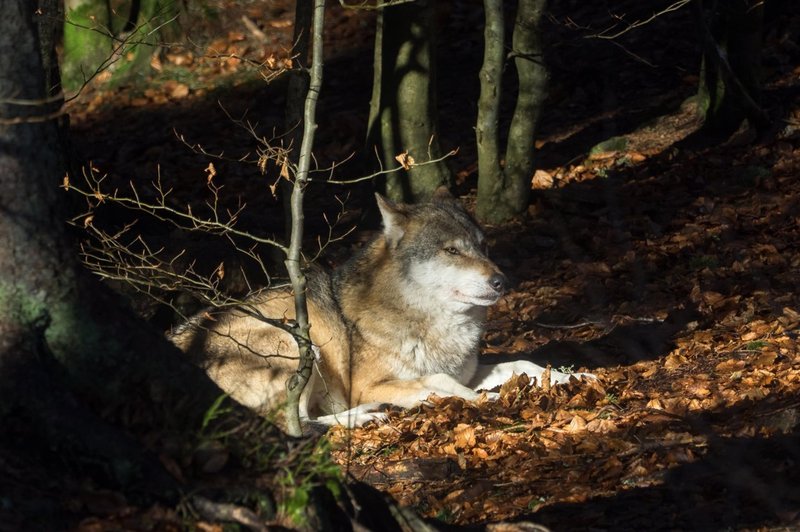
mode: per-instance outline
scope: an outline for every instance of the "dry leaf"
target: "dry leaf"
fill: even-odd
[[[460,423],[454,429],[455,447],[465,449],[474,447],[476,445],[475,428],[471,425]]]
[[[671,354],[665,359],[664,363],[664,367],[671,370],[679,367],[687,363],[687,358],[678,352],[676,352]]]
[[[281,178],[286,179],[284,180],[290,181],[289,166],[289,162],[288,157],[284,157],[283,156],[281,165],[280,174]]]
[[[406,151],[394,157],[400,164],[404,170],[408,171],[415,165],[415,161],[412,156],[409,155],[408,151]]]
[[[213,163],[209,162],[208,166],[206,167],[205,172],[208,174],[207,179],[207,184],[210,184],[215,176],[217,175],[217,173]]]
[[[170,89],[169,96],[174,99],[180,99],[184,98],[190,94],[190,90],[187,84],[179,83]]]
[[[582,416],[575,415],[570,422],[564,429],[572,433],[585,431],[587,425],[586,420],[581,417]]]
[[[553,187],[554,183],[554,179],[552,175],[544,170],[539,169],[535,171],[532,180],[532,188],[537,189],[548,189]]]

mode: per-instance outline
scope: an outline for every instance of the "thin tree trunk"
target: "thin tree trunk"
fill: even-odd
[[[292,70],[289,74],[285,112],[285,128],[288,134],[288,143],[291,148],[290,156],[293,163],[297,164],[304,132],[303,123],[304,104],[309,86],[308,57],[312,26],[313,6],[311,0],[297,0],[295,8],[295,15],[293,37],[294,46],[292,52],[294,65]],[[284,227],[287,240],[291,239],[292,223],[292,185],[289,181],[281,179],[280,188],[284,217]]]
[[[121,36],[129,41],[122,48],[122,56],[116,64],[111,81],[112,85],[124,84],[130,80],[132,76],[140,75],[149,71],[153,56],[160,53],[162,43],[176,40],[181,34],[178,18],[180,13],[178,1],[169,0],[139,0],[136,12],[135,26],[129,30],[127,34]]]
[[[726,137],[735,131],[746,118],[754,126],[761,129],[769,125],[769,119],[759,105],[760,87],[761,40],[763,13],[763,3],[749,0],[733,0],[714,3],[709,12],[710,22],[706,22],[706,17],[701,0],[695,0],[695,17],[704,51],[701,69],[701,81],[698,93],[699,109],[704,118],[703,132],[714,137]]]
[[[484,36],[484,54],[483,63],[479,74],[480,90],[476,128],[476,140],[478,156],[478,169],[477,214],[484,219],[492,211],[495,198],[501,193],[504,179],[500,158],[499,119],[500,97],[502,85],[502,74],[505,54],[504,49],[505,36],[502,0],[484,0],[485,23]]]
[[[287,382],[287,399],[286,416],[287,432],[294,436],[303,435],[299,417],[299,399],[311,376],[314,360],[314,355],[310,338],[306,293],[306,278],[302,270],[301,257],[304,223],[303,200],[311,162],[313,145],[316,128],[316,107],[323,77],[323,56],[324,0],[314,0],[311,67],[309,89],[305,99],[302,143],[300,149],[298,168],[291,197],[292,229],[290,244],[285,264],[291,280],[294,293],[296,320],[296,326],[292,333],[298,345],[300,357],[297,370]]]
[[[519,0],[512,42],[519,87],[516,105],[509,131],[508,145],[506,150],[505,183],[502,204],[506,211],[495,216],[496,220],[506,219],[511,216],[524,213],[527,208],[534,165],[534,144],[541,108],[546,96],[547,72],[544,64],[541,37],[540,23],[545,11],[546,0]]]
[[[374,88],[373,93],[371,131],[380,131],[379,151],[384,169],[397,166],[396,156],[406,151],[417,163],[442,157],[438,139],[436,87],[436,70],[433,20],[435,4],[429,0],[392,6],[384,8],[376,34],[376,62],[374,83],[379,83],[378,99]],[[412,168],[409,172],[395,172],[387,176],[384,182],[378,184],[391,199],[398,201],[417,201],[429,197],[440,185],[450,185],[451,175],[444,161]]]
[[[478,107],[477,136],[479,164],[479,176],[476,212],[479,219],[492,223],[501,223],[525,212],[529,201],[530,183],[534,166],[534,148],[535,134],[541,108],[545,95],[547,73],[544,63],[539,25],[545,9],[546,0],[519,0],[512,42],[519,87],[516,105],[510,126],[504,167],[499,160],[499,138],[497,126],[500,101],[500,80],[503,62],[502,3],[496,0],[484,0],[486,17],[484,62],[481,72],[481,94]]]
[[[44,69],[46,93],[48,97],[57,96],[61,91],[61,80],[56,48],[63,30],[63,3],[56,0],[38,0],[38,6],[36,18],[40,47]]]

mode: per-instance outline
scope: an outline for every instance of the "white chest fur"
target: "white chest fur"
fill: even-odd
[[[391,358],[393,369],[398,378],[407,379],[442,373],[452,376],[462,382],[469,380],[474,372],[479,342],[483,329],[482,322],[467,314],[453,314],[445,313],[434,317],[429,321],[424,323],[408,324],[404,330],[398,330],[397,356]]]

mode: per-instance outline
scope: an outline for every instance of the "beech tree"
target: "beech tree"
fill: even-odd
[[[760,89],[760,71],[764,2],[753,0],[734,0],[719,2],[715,1],[704,4],[701,0],[696,0],[694,4],[696,22],[703,52],[700,84],[698,92],[699,111],[704,117],[703,132],[710,135],[727,137],[739,127],[744,119],[748,119],[753,127],[760,129],[766,126],[769,120],[759,105]]]
[[[78,89],[98,73],[111,68],[114,82],[125,81],[130,76],[146,69],[162,37],[174,37],[179,33],[176,22],[179,14],[177,2],[170,0],[137,0],[121,3],[117,9],[128,16],[119,17],[112,11],[110,0],[65,0],[63,41],[62,77],[65,88],[72,90]]]
[[[416,162],[441,159],[438,137],[438,118],[436,90],[435,30],[434,23],[435,2],[431,0],[419,0],[415,2],[384,6],[378,12],[375,42],[373,90],[371,99],[368,138],[369,149],[376,146],[382,169],[396,167],[396,156],[406,153]],[[404,202],[417,201],[429,197],[440,185],[449,185],[452,179],[446,164],[440,161],[412,167],[406,172],[394,172],[386,175],[385,180],[378,182],[378,188],[393,200]]]
[[[499,130],[499,108],[502,91],[501,79],[506,57],[503,6],[502,0],[485,0],[484,62],[480,72],[481,91],[479,99],[476,132],[479,175],[476,214],[483,221],[499,223],[524,212],[527,208],[530,191],[530,181],[533,172],[534,138],[539,115],[545,96],[547,73],[544,63],[539,25],[545,9],[546,0],[519,0],[512,38],[512,49],[509,56],[513,57],[518,79],[518,96],[508,135],[504,159],[501,154]]]

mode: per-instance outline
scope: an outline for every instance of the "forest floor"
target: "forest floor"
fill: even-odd
[[[470,525],[526,519],[559,530],[761,530],[800,526],[800,109],[799,17],[776,19],[766,25],[764,106],[776,124],[772,132],[758,137],[745,130],[717,146],[701,147],[691,136],[699,124],[689,97],[696,89],[699,60],[688,14],[679,11],[612,41],[584,38],[614,20],[609,13],[645,18],[637,2],[613,2],[610,11],[565,1],[545,24],[552,84],[538,140],[539,160],[528,216],[501,227],[489,227],[493,256],[513,282],[513,289],[491,310],[483,357],[518,357],[595,374],[598,380],[540,389],[522,376],[502,387],[500,400],[468,403],[456,398],[435,399],[412,411],[393,411],[387,422],[352,430],[332,429],[333,457],[350,476],[375,486],[443,525]],[[230,159],[214,163],[227,194],[249,198],[248,223],[281,231],[279,206],[255,167],[234,162],[254,150],[252,134],[230,119],[247,115],[262,136],[281,126],[285,87],[280,80],[267,87],[240,58],[282,61],[291,42],[291,2],[218,3],[219,16],[202,31],[219,35],[200,50],[176,50],[153,64],[153,79],[113,90],[97,81],[70,105],[75,151],[102,172],[145,188],[158,172],[186,188],[187,198],[204,186],[208,158],[187,148],[194,143]],[[319,110],[318,159],[322,166],[363,150],[370,91],[373,14],[329,8],[325,84]],[[477,176],[473,134],[482,38],[481,3],[465,2],[442,13],[440,90],[441,139],[444,149],[461,148],[451,162],[460,195],[472,204]],[[337,208],[330,189],[320,189],[310,202],[310,233],[326,230],[321,213]],[[99,530],[120,522],[121,508],[114,507],[87,520],[78,528]],[[352,189],[353,222],[368,187]],[[357,244],[357,234],[339,244],[338,257]],[[356,158],[343,172],[359,175],[364,165]],[[592,152],[593,145],[617,137]]]

